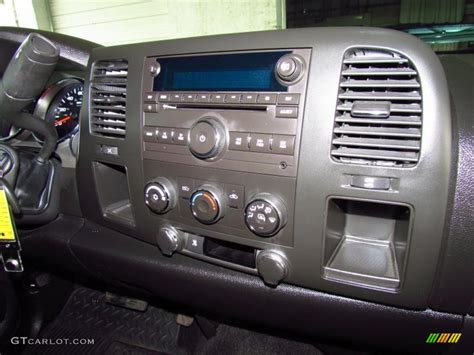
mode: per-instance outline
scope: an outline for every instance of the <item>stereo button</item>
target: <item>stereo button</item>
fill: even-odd
[[[188,130],[184,129],[173,129],[173,143],[179,145],[187,145],[188,141]]]
[[[298,114],[298,108],[296,107],[278,106],[276,109],[276,117],[287,118],[297,118]]]
[[[158,95],[158,100],[161,102],[166,102],[170,101],[170,95],[166,93],[162,93]]]
[[[144,112],[154,113],[158,112],[158,106],[157,104],[149,103],[145,103],[144,106]]]
[[[195,101],[195,94],[183,94],[182,97],[182,101],[184,102],[191,103]]]
[[[158,137],[158,142],[167,144],[172,143],[172,129],[170,128],[161,128],[161,126],[158,130],[158,134],[157,139]]]
[[[174,102],[180,102],[181,100],[182,95],[180,94],[173,94],[170,96],[170,100]]]
[[[225,97],[225,102],[228,103],[240,103],[240,95],[238,94],[227,94]]]
[[[270,135],[262,134],[253,134],[251,135],[250,146],[250,151],[255,152],[261,152],[270,153],[270,141],[271,137]]]
[[[242,97],[241,102],[244,103],[249,104],[256,103],[257,99],[257,95],[255,94],[243,94]]]
[[[156,94],[152,92],[149,92],[145,94],[145,101],[148,102],[157,102],[157,96]]]
[[[275,135],[273,136],[272,147],[272,153],[276,154],[293,155],[294,151],[294,146],[295,136]]]
[[[211,103],[224,103],[225,94],[214,94],[212,95],[211,96],[211,100],[210,98]]]
[[[280,94],[278,97],[278,104],[289,105],[297,105],[299,104],[300,94]]]
[[[247,133],[239,132],[230,132],[230,136],[229,149],[232,150],[248,151],[249,149],[248,138],[248,134]]]
[[[257,103],[262,104],[274,104],[276,103],[277,95],[275,94],[260,94],[257,99]]]
[[[210,95],[208,94],[198,94],[196,98],[195,102],[204,103],[208,103],[210,100]]]
[[[155,132],[156,131],[154,127],[144,127],[143,133],[144,135],[144,141],[147,142],[154,142],[156,141]]]

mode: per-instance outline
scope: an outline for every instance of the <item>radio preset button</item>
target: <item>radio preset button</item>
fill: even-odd
[[[261,152],[270,153],[270,141],[272,136],[271,135],[261,134],[253,134],[251,135],[250,144],[250,151],[255,152]]]
[[[239,209],[244,207],[244,198],[245,200],[244,191],[244,186],[240,185],[229,184],[225,184],[225,192],[227,200],[227,206]]]
[[[228,103],[240,103],[240,99],[241,95],[239,94],[226,94],[225,98],[225,102]]]
[[[230,136],[229,148],[230,150],[249,151],[248,134],[249,133],[239,132],[230,132],[229,136]]]
[[[293,155],[294,151],[294,146],[295,136],[278,135],[274,135],[273,137],[272,144],[272,153],[276,154]]]
[[[187,145],[188,141],[188,130],[186,129],[179,129],[175,128],[174,130],[173,128],[173,143],[179,145]]]
[[[191,103],[195,101],[195,96],[197,95],[193,94],[183,94],[182,97],[182,101],[184,102]]]
[[[172,130],[171,128],[161,127],[158,129],[158,133],[157,138],[158,142],[167,144],[172,143]]]
[[[180,102],[182,97],[182,95],[180,94],[171,94],[170,96],[170,100],[174,102]]]
[[[275,94],[259,94],[257,99],[257,103],[262,104],[274,104],[276,103],[277,95]]]
[[[289,105],[297,105],[299,104],[300,94],[279,94],[277,102],[278,104]]]
[[[287,106],[277,106],[276,109],[276,117],[285,118],[297,118],[298,114],[298,109],[297,107]]]
[[[256,103],[257,101],[257,95],[255,94],[243,94],[241,100],[242,103],[248,103],[246,104]]]
[[[212,94],[211,97],[210,102],[213,103],[224,103],[225,95],[223,94]]]
[[[197,94],[195,101],[195,102],[204,103],[208,103],[210,100],[210,95],[208,94]]]

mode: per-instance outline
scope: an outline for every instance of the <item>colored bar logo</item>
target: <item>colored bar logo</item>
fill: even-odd
[[[430,333],[427,339],[426,338],[426,343],[458,343],[458,342],[461,337],[462,333]]]

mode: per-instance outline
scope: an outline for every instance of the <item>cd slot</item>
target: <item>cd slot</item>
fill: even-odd
[[[223,104],[206,104],[180,103],[178,104],[169,104],[167,108],[186,109],[205,109],[210,110],[208,109],[217,110],[231,110],[235,111],[238,110],[266,112],[269,108],[265,105],[255,105]]]

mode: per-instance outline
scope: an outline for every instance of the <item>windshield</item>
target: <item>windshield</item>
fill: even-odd
[[[359,26],[386,27],[401,30],[416,36],[429,44],[436,52],[472,50],[474,39],[474,0],[429,1],[397,0],[243,0],[113,0],[103,1],[87,0],[83,1],[73,0],[0,0],[0,25],[31,28],[57,32],[81,38],[104,45],[113,45],[179,38],[183,38],[218,34],[305,27],[332,26]]]

